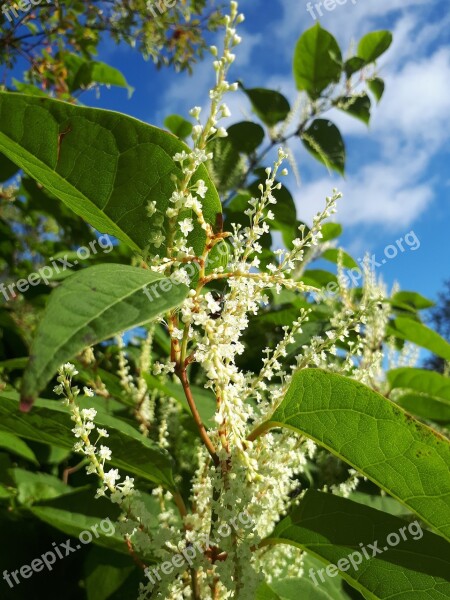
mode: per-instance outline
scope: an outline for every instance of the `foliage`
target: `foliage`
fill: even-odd
[[[227,82],[242,19],[234,1],[226,16],[209,13],[205,2],[182,2],[160,20],[143,19],[145,4],[113,3],[105,13],[96,2],[46,6],[36,14],[44,33],[38,33],[32,11],[20,23],[41,46],[23,81],[0,93],[0,261],[2,265],[0,322],[0,518],[4,535],[27,541],[20,554],[3,547],[2,563],[9,574],[64,541],[76,544],[89,532],[92,543],[33,579],[2,590],[7,598],[60,598],[110,600],[142,598],[244,599],[337,598],[441,598],[450,596],[448,549],[450,383],[447,375],[415,368],[416,349],[422,347],[449,361],[450,343],[422,322],[422,312],[433,304],[418,293],[387,289],[365,263],[360,265],[337,245],[343,228],[332,220],[341,195],[334,190],[310,225],[299,222],[291,191],[281,183],[297,142],[326,168],[345,174],[346,142],[332,118],[336,109],[369,124],[373,100],[380,102],[385,88],[375,64],[392,43],[389,31],[367,33],[348,58],[332,35],[317,24],[300,36],[293,55],[293,76],[300,96],[294,107],[280,91]],[[118,113],[80,106],[77,93],[95,83],[127,86],[125,78],[111,66],[92,60],[101,31],[110,31],[118,42],[137,39],[140,51],[186,69],[201,52],[199,12],[224,29],[224,50],[211,47],[216,78],[208,114],[194,106],[189,119],[168,114],[165,131]],[[223,96],[239,90],[251,103],[255,118],[223,128],[219,120],[231,115]],[[1,61],[10,68],[18,51],[35,52],[15,26],[0,37]],[[188,43],[179,35],[167,39],[166,26],[179,28],[192,9]],[[360,268],[361,287],[352,287],[346,270]],[[334,265],[327,271],[314,264],[321,258]]]

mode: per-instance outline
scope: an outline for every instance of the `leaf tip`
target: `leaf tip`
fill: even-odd
[[[28,413],[31,409],[34,403],[34,397],[26,397],[22,396],[20,400],[19,407],[20,411],[24,413]]]

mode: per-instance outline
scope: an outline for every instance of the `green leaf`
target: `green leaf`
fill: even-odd
[[[322,242],[326,242],[337,238],[342,235],[343,229],[341,225],[337,223],[325,223],[322,227]]]
[[[44,473],[33,473],[23,469],[15,468],[8,471],[18,490],[18,501],[24,505],[30,505],[40,501],[58,497],[65,494],[71,493],[73,489],[55,476]]]
[[[360,70],[364,67],[366,63],[365,62],[362,58],[355,56],[356,57],[352,57],[346,61],[345,60],[344,67],[345,71],[347,75],[347,77],[350,77],[355,73]]]
[[[450,344],[436,332],[419,322],[403,317],[398,317],[388,327],[388,335],[392,335],[396,337],[413,343],[419,346],[427,349],[446,360],[450,360]]]
[[[72,542],[72,547],[79,549],[92,537],[91,543],[101,547],[128,554],[128,549],[122,536],[115,528],[114,522],[118,519],[120,512],[117,507],[104,498],[94,499],[94,491],[90,489],[75,492],[34,505],[28,509],[35,517],[69,536],[78,537],[83,531],[82,543]]]
[[[122,331],[144,324],[181,303],[187,292],[186,286],[177,284],[150,271],[125,265],[103,264],[81,270],[64,281],[62,285],[52,292],[43,317],[39,325],[31,350],[29,362],[24,374],[22,385],[22,400],[27,404],[45,387],[60,366],[85,348],[107,339]],[[150,290],[150,297],[143,292]]]
[[[290,111],[290,106],[288,101],[282,94],[277,91],[261,88],[257,88],[247,89],[241,86],[243,90],[250,100],[255,113],[264,123],[270,127],[274,126],[279,122],[285,120]]]
[[[436,304],[434,302],[415,292],[405,291],[399,291],[391,297],[391,303],[394,308],[399,308],[408,310],[414,312],[432,307]]]
[[[245,171],[245,165],[243,157],[241,157],[238,151],[228,138],[216,138],[208,144],[208,151],[213,154],[213,158],[206,163],[210,176],[220,194],[225,194],[239,184]],[[219,212],[223,212],[221,207]]]
[[[165,215],[174,186],[171,175],[181,176],[181,172],[172,157],[178,152],[190,150],[185,144],[169,133],[119,113],[71,105],[55,100],[25,96],[20,94],[0,92],[0,150],[31,176],[99,231],[113,235],[137,251],[147,250],[152,253],[161,255],[165,248],[164,242],[159,246],[158,235],[167,233],[167,219]],[[206,221],[214,226],[217,213],[221,212],[221,203],[205,168],[201,166],[193,177],[192,182],[203,179],[209,189],[202,204]],[[206,234],[195,220],[194,230],[188,238],[196,253],[201,254],[204,249]],[[149,201],[156,201],[157,210],[150,218],[146,212]]]
[[[301,281],[308,285],[319,288],[319,289],[328,286],[329,284],[333,284],[337,285],[337,276],[330,272],[325,270],[315,269],[308,269],[303,273],[301,277]]]
[[[237,150],[245,154],[250,154],[255,151],[257,147],[261,144],[264,139],[264,129],[259,124],[248,121],[243,121],[230,126],[227,131],[228,133],[228,138],[236,149]]]
[[[86,586],[87,600],[106,600],[121,587],[135,567],[130,556],[127,557],[121,554],[109,552],[93,547],[90,551],[85,562],[84,566],[87,572],[85,580]]]
[[[2,154],[0,152],[0,182],[5,182],[15,175],[19,171],[19,167],[17,166],[11,161]]]
[[[353,501],[390,514],[399,517],[411,516],[410,511],[407,511],[403,505],[393,498],[387,495],[371,495],[360,492],[352,492],[350,498]]]
[[[342,71],[342,54],[336,39],[318,23],[303,34],[298,41],[295,50],[293,64],[293,68],[296,85],[298,90],[306,91],[312,99],[317,99],[323,90],[331,84],[339,81]]]
[[[97,426],[107,429],[109,433],[108,446],[112,452],[111,465],[123,469],[147,480],[157,483],[161,483],[169,488],[174,489],[172,469],[174,465],[169,454],[158,446],[152,441],[138,433],[133,427],[116,418],[103,413],[99,412],[95,420]],[[68,449],[72,449],[74,444],[73,425],[68,410],[58,402],[40,399],[36,401],[33,409],[29,414],[25,415],[18,410],[17,394],[10,392],[1,392],[0,397],[0,431],[12,433],[26,439],[58,446]],[[94,400],[91,405],[96,405]]]
[[[450,404],[450,378],[436,372],[424,369],[405,367],[391,370],[387,373],[387,379],[391,389],[401,388],[408,389],[427,394],[444,399]]]
[[[443,400],[427,394],[413,393],[407,393],[397,398],[397,403],[408,412],[420,418],[440,423],[450,423],[450,403]]]
[[[9,452],[16,455],[21,457],[30,462],[38,466],[38,461],[34,453],[25,442],[12,433],[3,432],[0,438],[0,448],[5,449]]]
[[[339,109],[369,125],[371,114],[371,102],[369,96],[365,93],[358,96],[348,97],[341,100],[338,105]]]
[[[311,580],[305,576],[301,578],[293,578],[282,580],[276,579],[269,584],[263,583],[258,589],[254,600],[300,600],[338,600],[348,600],[348,596],[341,591],[340,586],[340,582],[330,578],[320,585],[320,587],[316,587]]]
[[[357,54],[361,58],[368,64],[373,62],[389,48],[393,40],[392,35],[389,31],[383,30],[368,33],[359,42]]]
[[[376,77],[367,82],[369,89],[372,93],[377,101],[378,102],[382,99],[385,89],[385,85],[384,81],[380,78]]]
[[[394,598],[426,598],[438,600],[450,596],[448,545],[442,538],[422,529],[418,521],[409,523],[399,518],[331,494],[308,490],[300,505],[277,525],[271,535],[262,542],[262,546],[285,543],[301,548],[329,565],[328,569],[311,570],[304,576],[321,588],[322,583],[339,575],[370,600],[388,600]]]
[[[350,269],[359,269],[360,271],[360,266],[356,262],[349,254],[341,249],[331,248],[322,253],[321,257],[337,265],[340,256],[341,254],[342,263],[345,268]]]
[[[186,139],[192,132],[193,127],[192,123],[188,121],[181,116],[177,114],[173,114],[166,117],[164,121],[164,125],[175,135],[181,139]]]
[[[207,427],[214,416],[216,409],[216,403],[214,394],[210,390],[194,385],[190,385],[191,389],[200,417]],[[168,396],[173,397],[190,415],[191,412],[184,393],[182,386],[172,381],[168,380],[164,382],[150,374],[146,373],[143,376],[150,389],[157,388]]]
[[[99,84],[115,86],[126,88],[130,91],[132,90],[128,84],[123,74],[117,69],[105,63],[96,61],[84,61],[80,65],[73,78],[71,89],[72,92],[84,88],[85,89],[94,84]]]
[[[450,537],[450,526],[448,518],[450,507],[450,446],[448,441],[431,429],[415,420],[383,396],[354,380],[317,369],[306,369],[296,373],[282,402],[269,419],[251,434],[251,440],[272,427],[287,427],[311,438],[345,461],[401,502],[444,536]]]
[[[344,141],[338,128],[331,121],[324,119],[316,119],[307,130],[300,134],[303,143],[307,150],[318,160],[330,169],[336,171],[343,176],[345,169],[346,154]]]

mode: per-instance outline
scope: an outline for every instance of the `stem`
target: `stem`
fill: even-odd
[[[190,568],[189,570],[191,578],[191,585],[193,597],[194,600],[201,600],[200,591],[198,583],[198,575],[196,569]],[[184,500],[179,492],[173,492],[173,498],[176,505],[182,518],[186,517],[188,513]]]
[[[173,498],[176,505],[182,518],[188,515],[187,510],[187,509],[183,499],[180,493],[178,492],[173,492]]]
[[[176,372],[182,384],[183,389],[195,422],[199,431],[200,436],[207,449],[216,465],[220,462],[213,444],[209,437],[201,418],[192,395],[192,394],[187,376],[185,367],[181,365]]]
[[[248,441],[253,441],[259,437],[265,434],[271,429],[277,425],[275,424],[269,420],[265,422],[260,425],[250,433],[247,437]]]

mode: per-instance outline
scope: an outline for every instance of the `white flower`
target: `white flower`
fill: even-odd
[[[156,230],[151,232],[150,237],[150,242],[157,248],[159,248],[165,240],[165,236],[163,234],[160,230]]]
[[[97,428],[97,431],[100,437],[105,437],[105,438],[109,437],[108,431],[102,428]]]
[[[107,472],[106,472],[104,476],[104,480],[105,484],[109,487],[115,487],[115,482],[119,480],[120,479],[120,475],[119,474],[118,469],[112,469]]]
[[[65,363],[61,369],[61,371],[69,377],[72,377],[78,374],[78,371],[76,370],[74,365],[70,363]]]
[[[94,393],[92,389],[88,387],[84,386],[83,389],[84,395],[88,397],[93,397],[94,395]]]
[[[196,185],[196,191],[197,193],[201,198],[205,198],[208,189],[204,181],[205,180],[198,180],[197,184]]]
[[[192,117],[196,119],[198,119],[200,115],[201,111],[201,107],[195,106],[189,112]]]
[[[96,409],[92,408],[88,409],[82,409],[81,411],[81,417],[87,421],[92,421],[96,418],[97,413]]]
[[[193,229],[193,223],[191,218],[185,218],[184,220],[180,221],[179,225],[183,235],[187,236]]]
[[[58,395],[64,394],[63,393],[64,389],[62,384],[59,384],[53,388],[53,392]]]
[[[103,445],[101,445],[99,450],[98,455],[101,460],[110,460],[112,455],[111,450],[107,447]]]
[[[147,203],[147,213],[148,217],[152,217],[155,213],[157,209],[156,208],[156,203],[155,201],[151,201]]]

